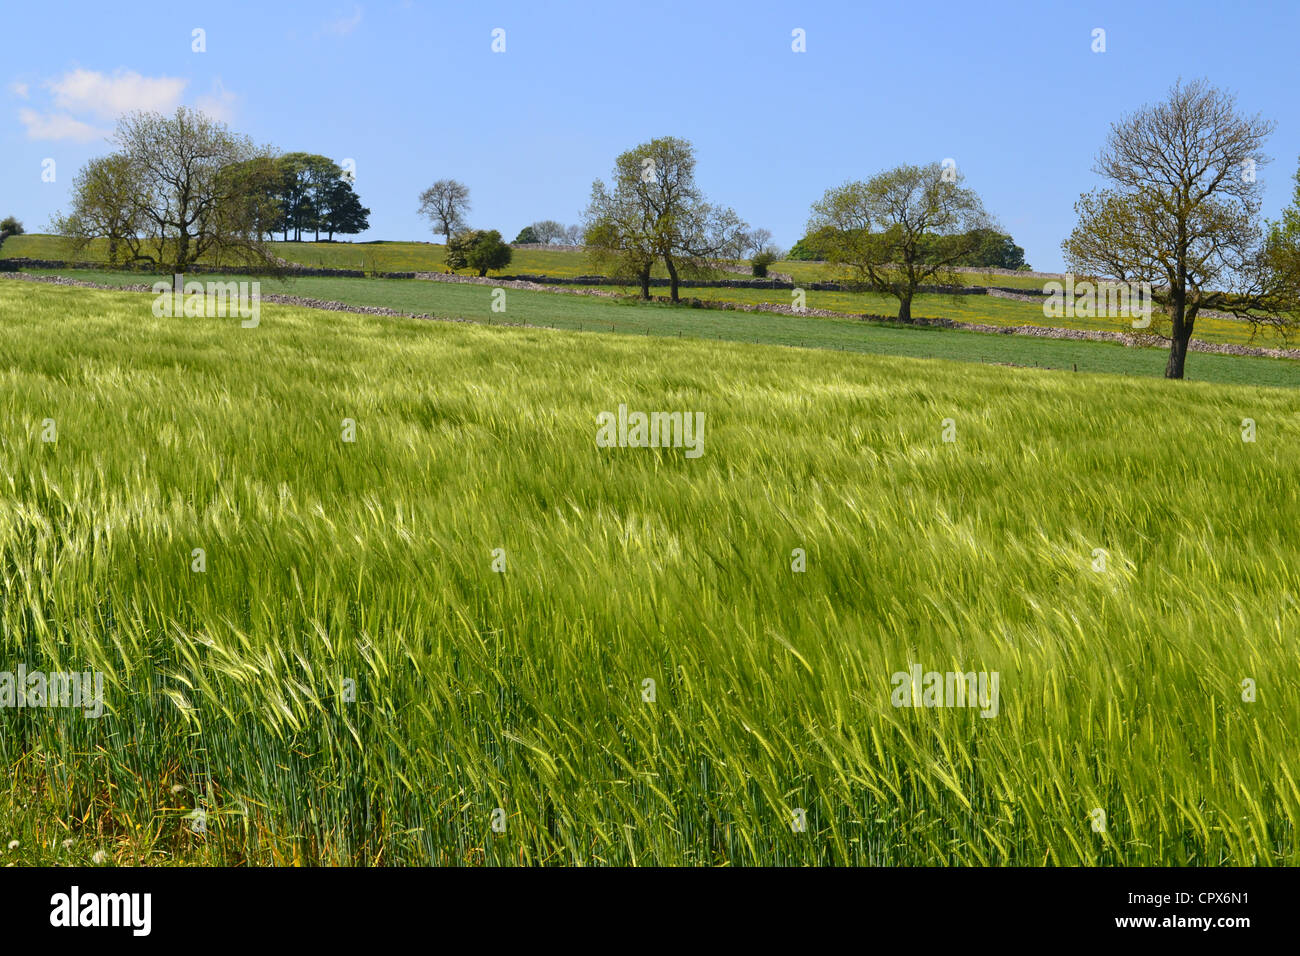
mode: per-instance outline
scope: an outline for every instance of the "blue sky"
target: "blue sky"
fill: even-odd
[[[472,189],[471,223],[507,235],[538,218],[578,221],[595,177],[608,177],[616,154],[656,135],[684,136],[697,146],[697,178],[708,194],[788,246],[802,234],[810,206],[828,187],[901,163],[953,160],[1037,269],[1059,269],[1077,195],[1097,184],[1090,167],[1112,120],[1163,95],[1178,77],[1204,76],[1279,125],[1268,146],[1275,163],[1262,170],[1268,217],[1287,203],[1300,151],[1299,3],[1032,3],[864,2],[440,3],[318,0],[314,3],[133,3],[128,14],[104,2],[8,4],[6,55],[0,77],[0,215],[15,214],[36,232],[67,202],[69,183],[83,161],[110,150],[103,136],[124,108],[199,105],[260,143],[355,160],[360,197],[372,211],[367,239],[432,239],[431,229],[416,213],[418,192],[438,178],[458,178]],[[491,52],[493,28],[505,29],[505,53]],[[192,52],[193,29],[206,30],[206,53]],[[795,28],[806,31],[806,53],[790,49]],[[1093,29],[1105,29],[1106,52],[1093,53]],[[41,182],[44,160],[55,159],[55,182]]]

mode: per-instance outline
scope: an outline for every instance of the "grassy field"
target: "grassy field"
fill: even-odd
[[[1298,617],[1300,400],[1294,391],[1094,376],[722,343],[484,327],[266,306],[256,330],[227,318],[155,319],[143,295],[0,282],[0,566],[4,574],[3,667],[105,673],[105,716],[55,709],[0,710],[0,834],[6,863],[84,862],[98,850],[117,863],[1202,864],[1300,864]],[[596,416],[618,408],[704,412],[703,450],[596,447]],[[894,707],[892,675],[912,668],[999,674],[997,716],[962,707]],[[1242,442],[1242,418],[1257,422],[1257,442]]]
[[[921,294],[913,301],[913,315],[922,318],[940,318],[1005,327],[1027,325],[1101,331],[1132,331],[1128,318],[1045,318],[1041,304],[988,296],[958,296]],[[277,253],[290,261],[313,266],[381,271],[443,271],[443,246],[426,243],[386,242],[382,243],[275,243]],[[511,266],[497,274],[530,274],[569,278],[593,272],[584,255],[575,251],[517,249]],[[805,290],[807,307],[851,314],[896,315],[898,300],[878,294]],[[1290,347],[1294,344],[1269,332],[1253,337],[1248,323],[1202,315],[1197,322],[1197,337],[1204,341],[1270,347]],[[685,285],[681,295],[707,301],[746,304],[791,304],[791,291],[778,289],[718,288]],[[52,236],[26,235],[11,238],[3,247],[4,256],[57,259],[71,256],[63,241]],[[366,288],[366,304],[391,305],[395,301],[409,301],[411,293],[372,286],[344,286],[351,296],[340,301],[356,302],[356,288]],[[968,284],[1042,288],[1043,279],[970,273],[961,276]],[[822,263],[793,262],[780,265],[794,267],[797,281],[813,282],[837,278],[836,271]],[[138,272],[115,273],[107,279],[93,273],[60,270],[64,274],[101,281],[139,283],[147,279]],[[103,260],[104,248],[94,243],[82,256],[87,261]],[[1168,334],[1168,320],[1161,314],[1153,316],[1152,332]],[[632,284],[592,288],[635,293]],[[305,287],[324,280],[298,280]],[[667,288],[655,288],[654,294],[667,295]],[[1026,364],[1049,364],[1030,358]],[[267,290],[281,286],[268,282]]]
[[[773,271],[789,275],[797,282],[821,282],[842,281],[850,276],[849,270],[822,262],[798,260],[785,260],[776,263],[771,267]],[[994,286],[1013,289],[1042,290],[1046,279],[1028,275],[1007,275],[991,273],[961,271],[957,278],[964,284],[975,286]]]
[[[441,243],[423,242],[377,242],[363,243],[341,242],[277,242],[270,243],[275,254],[290,262],[313,267],[364,270],[370,272],[441,271],[445,268],[444,247]],[[0,247],[0,258],[24,258],[105,262],[107,257],[107,243],[95,240],[83,252],[74,255],[66,241],[56,236],[32,234],[12,237]],[[492,274],[532,274],[565,277],[593,274],[593,270],[582,252],[539,249],[514,249],[511,266]],[[655,274],[666,275],[661,267]]]
[[[1041,303],[992,296],[970,295],[919,294],[913,299],[912,314],[918,318],[939,318],[1004,327],[1020,326],[1055,327],[1108,332],[1132,332],[1131,319],[1118,317],[1046,317]],[[899,308],[898,300],[890,296],[871,293],[805,290],[805,307],[851,314],[896,316]],[[1231,343],[1273,348],[1296,346],[1293,340],[1285,342],[1269,329],[1253,337],[1249,323],[1223,318],[1200,315],[1197,320],[1197,338],[1209,342]],[[684,286],[680,295],[713,302],[791,305],[793,291],[772,289]],[[1153,313],[1149,332],[1168,336],[1170,322],[1163,313]],[[667,295],[667,289],[653,289],[652,294]],[[619,288],[629,293],[637,291],[628,286]],[[610,288],[591,286],[583,288]]]
[[[440,271],[445,269],[444,246],[439,242],[276,242],[271,244],[276,254],[290,262],[313,267],[364,270],[370,272]],[[598,274],[582,252],[570,250],[515,248],[510,266],[490,274],[524,274],[563,277]],[[0,249],[0,258],[24,258],[106,262],[107,243],[101,240],[92,242],[82,253],[74,254],[66,241],[56,235],[27,234],[9,238]],[[775,264],[773,270],[793,275],[797,282],[834,281],[843,277],[840,271],[823,263],[788,261]],[[1001,276],[970,273],[961,276],[970,285],[995,285],[1014,288],[1041,289],[1044,280],[1020,276]],[[657,264],[652,274],[662,279],[668,274],[661,264]],[[746,278],[719,272],[719,277]]]
[[[906,356],[1146,376],[1162,376],[1167,355],[1162,348],[1134,349],[1115,344],[975,333],[871,323],[858,320],[671,307],[661,304],[513,289],[507,292],[505,314],[491,312],[491,287],[422,281],[307,277],[280,282],[262,281],[262,292],[298,295],[362,306],[375,305],[403,311],[489,322],[547,326],[567,330],[700,338]],[[1188,374],[1191,379],[1230,384],[1253,384],[1300,388],[1300,364],[1296,361],[1195,353],[1188,361]],[[1022,310],[1036,307],[1010,300],[978,298],[1001,310],[991,314],[946,312],[968,301],[945,296],[927,296],[917,306],[917,314],[956,317],[993,324],[1033,324]],[[153,277],[135,273],[62,271],[58,274],[108,284],[150,283]],[[688,289],[690,294],[732,290]]]

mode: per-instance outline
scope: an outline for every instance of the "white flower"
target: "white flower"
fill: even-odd
[[[106,852],[102,849],[96,851],[92,856],[92,862],[97,865],[102,864],[107,860],[108,856]]]
[[[8,849],[12,850],[18,848],[20,844],[18,840],[13,840],[8,843]]]
[[[62,841],[62,845],[64,849],[68,849],[73,845],[74,841],[72,838],[68,838]]]

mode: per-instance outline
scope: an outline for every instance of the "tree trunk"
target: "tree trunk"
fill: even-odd
[[[673,261],[670,257],[665,257],[665,263],[670,275],[671,291],[671,300],[674,304],[679,302],[679,277]]]
[[[646,267],[641,272],[639,277],[641,290],[641,298],[644,300],[650,300],[650,268]]]
[[[1175,294],[1171,303],[1171,346],[1165,373],[1166,379],[1183,379],[1186,356],[1195,320],[1186,315],[1186,299]]]
[[[901,322],[911,322],[911,306],[912,296],[909,294],[900,297],[900,304],[897,319]]]
[[[1185,360],[1190,338],[1190,333],[1180,338],[1175,337],[1171,343],[1170,352],[1164,376],[1168,379],[1182,379],[1184,375]]]

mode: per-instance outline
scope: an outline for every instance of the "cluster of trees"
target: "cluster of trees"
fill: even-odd
[[[13,216],[10,216],[0,221],[0,247],[10,236],[23,234],[24,230],[22,223]]]
[[[552,219],[535,222],[520,231],[513,243],[584,245],[594,267],[639,282],[642,297],[648,299],[651,270],[661,261],[669,274],[672,300],[678,302],[681,279],[712,273],[718,259],[737,259],[748,253],[760,258],[754,269],[765,269],[781,252],[771,244],[771,233],[764,229],[752,230],[730,209],[707,203],[694,180],[695,156],[691,143],[668,136],[645,143],[618,156],[610,186],[596,179],[583,224],[566,226]],[[448,268],[473,268],[482,276],[511,262],[511,248],[502,241],[500,232],[468,229],[467,216],[471,208],[468,187],[455,180],[440,180],[421,193],[419,210],[446,242]]]
[[[363,206],[353,188],[353,175],[325,156],[300,152],[294,152],[277,157],[269,181],[270,189],[267,198],[275,211],[273,219],[266,223],[267,232],[279,232],[287,242],[291,231],[295,241],[302,241],[303,232],[312,232],[317,242],[323,230],[332,242],[335,233],[346,235],[356,234],[369,228],[368,216],[371,211]]]
[[[276,162],[272,149],[258,146],[201,113],[181,106],[172,117],[145,111],[129,113],[119,120],[113,140],[118,150],[88,162],[73,181],[71,212],[54,216],[54,230],[72,241],[75,252],[94,239],[107,239],[110,263],[144,262],[180,274],[203,256],[216,263],[248,265],[273,273],[281,269],[264,238],[278,214],[270,198],[275,190]]]
[[[300,240],[304,231],[351,234],[367,229],[369,210],[361,206],[347,174],[327,158],[305,153],[278,155],[269,147],[260,147],[199,112],[181,106],[172,117],[146,111],[131,112],[119,120],[113,140],[118,150],[88,162],[73,180],[71,211],[54,216],[53,230],[72,241],[75,253],[97,238],[107,240],[109,262],[116,264],[141,262],[182,274],[202,258],[217,264],[250,266],[275,274],[283,269],[267,242],[276,231]]]
[[[1094,168],[1107,184],[1080,197],[1077,225],[1062,247],[1071,270],[1087,278],[1150,285],[1155,303],[1169,315],[1171,344],[1166,376],[1180,379],[1198,315],[1214,309],[1287,335],[1300,324],[1300,170],[1293,204],[1276,223],[1260,223],[1262,149],[1275,124],[1238,111],[1234,98],[1202,82],[1178,82],[1164,101],[1116,122]],[[180,107],[172,117],[150,112],[129,113],[117,123],[114,152],[87,162],[74,179],[70,213],[55,215],[54,229],[80,246],[105,238],[112,263],[141,262],[185,273],[196,261],[249,265],[271,274],[283,271],[268,239],[363,232],[369,215],[352,188],[352,177],[327,157],[299,152],[282,155],[237,134],[199,112]],[[813,256],[847,267],[857,287],[897,297],[899,319],[910,319],[912,298],[923,283],[957,284],[957,266],[1024,268],[1023,251],[996,224],[953,167],[904,165],[829,190],[814,204],[806,235],[788,255]],[[648,298],[651,271],[662,262],[677,302],[681,280],[712,273],[718,262],[748,257],[760,276],[781,255],[766,229],[752,229],[731,209],[708,202],[695,181],[695,154],[689,141],[663,136],[618,155],[610,182],[595,180],[582,227],[544,220],[522,229],[515,242],[584,244],[595,268],[639,282],[641,297]],[[511,250],[498,231],[468,229],[469,188],[454,180],[439,180],[420,195],[420,211],[446,239],[448,266],[486,272],[510,264]],[[0,242],[23,229],[12,217],[0,222]]]
[[[566,226],[554,220],[541,220],[524,227],[513,241],[512,245],[535,244],[553,244],[579,246],[583,244],[583,227],[577,224]]]
[[[1069,270],[1089,279],[1150,286],[1154,303],[1170,318],[1170,349],[1165,376],[1181,380],[1197,315],[1214,309],[1287,336],[1300,326],[1300,170],[1294,202],[1276,223],[1260,223],[1262,185],[1257,171],[1268,162],[1262,149],[1275,124],[1240,112],[1233,97],[1202,82],[1178,83],[1164,102],[1144,108],[1114,124],[1094,169],[1108,184],[1083,195],[1076,205],[1078,224],[1062,245]],[[987,215],[977,194],[950,168],[931,165],[901,167],[829,190],[813,207],[807,235],[793,254],[809,254],[850,268],[858,287],[898,298],[900,319],[910,319],[912,297],[922,283],[956,284],[955,266],[976,265],[1020,268],[1024,254]]]

